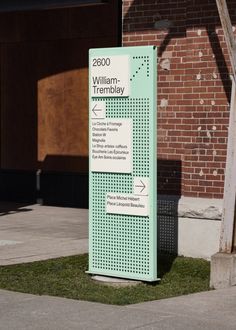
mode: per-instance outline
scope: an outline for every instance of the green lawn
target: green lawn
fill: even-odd
[[[89,275],[84,272],[88,269],[88,255],[76,256],[38,262],[9,266],[0,266],[0,288],[10,290],[41,295],[50,295],[104,303],[121,305],[165,298],[202,291],[209,290],[209,285],[210,263],[204,260],[180,257],[175,258],[168,256],[160,257],[158,262],[159,266],[159,275],[162,281],[154,284],[142,283],[136,286],[130,287],[115,288],[98,283],[93,281]]]

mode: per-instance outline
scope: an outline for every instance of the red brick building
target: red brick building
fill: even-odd
[[[231,89],[230,65],[219,16],[215,1],[209,0],[158,0],[124,0],[123,5],[123,46],[154,45],[158,46],[158,180],[160,233],[173,233],[160,236],[160,248],[166,250],[174,248],[169,243],[175,235],[177,249],[180,254],[198,255],[208,257],[218,249],[221,213],[226,159]],[[161,201],[163,194],[168,196],[163,199],[171,200],[171,195],[179,196],[176,203],[176,219],[169,218],[169,211],[164,210],[164,218]],[[235,23],[235,10],[236,0],[227,1],[232,22]]]
[[[228,127],[229,108],[231,84],[226,46],[224,42],[223,34],[215,1],[207,0],[179,0],[160,1],[150,0],[128,0],[124,2],[123,19],[123,46],[147,45],[157,45],[159,50],[158,81],[158,159],[160,159],[159,186],[159,193],[180,193],[186,196],[209,198],[222,198],[223,194]],[[235,13],[235,1],[228,1],[230,13]],[[166,166],[176,167],[176,171],[166,169],[164,160],[168,160]]]

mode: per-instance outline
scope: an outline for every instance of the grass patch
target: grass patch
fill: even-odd
[[[204,260],[180,257],[175,258],[168,256],[159,258],[159,276],[161,276],[161,282],[153,284],[142,283],[138,286],[118,288],[107,286],[94,282],[89,275],[84,272],[88,269],[88,255],[80,255],[78,256],[68,257],[17,265],[0,267],[0,288],[15,291],[40,295],[49,295],[103,303],[120,305],[129,304],[165,298],[192,293],[209,290],[209,285],[210,263]]]

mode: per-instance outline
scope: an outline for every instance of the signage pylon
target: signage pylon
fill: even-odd
[[[90,164],[89,189],[89,273],[154,282],[157,278],[157,221],[156,217],[157,191],[157,155],[156,151],[157,137],[156,128],[157,120],[156,101],[157,79],[157,52],[156,47],[150,46],[138,47],[111,48],[101,49],[91,49],[89,53],[89,153]]]

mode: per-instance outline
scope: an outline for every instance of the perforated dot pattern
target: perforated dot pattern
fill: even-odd
[[[93,247],[93,267],[113,271],[145,274],[149,274],[149,221],[148,217],[140,217],[121,215],[106,214],[105,207],[105,203],[106,193],[110,192],[125,193],[132,193],[133,181],[133,176],[144,177],[149,177],[149,99],[145,98],[111,99],[103,99],[106,103],[106,118],[117,118],[117,111],[119,114],[119,118],[133,118],[133,174],[128,174],[100,173],[92,172],[93,194]]]
[[[161,253],[170,254],[177,254],[178,244],[178,198],[173,197],[172,199],[164,199],[158,200],[158,249]]]

